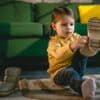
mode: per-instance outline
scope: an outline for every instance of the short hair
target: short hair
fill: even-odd
[[[61,18],[66,15],[70,16],[74,18],[73,12],[71,8],[70,10],[70,8],[61,6],[61,7],[54,8],[53,12],[51,16],[51,22],[55,22],[54,23],[58,21],[59,19],[60,18]]]

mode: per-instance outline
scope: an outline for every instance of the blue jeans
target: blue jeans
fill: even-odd
[[[72,64],[68,67],[65,68],[58,72],[54,78],[54,82],[57,84],[65,86],[69,85],[70,87],[81,95],[82,95],[81,89],[81,85],[84,80],[82,79],[82,75],[83,76],[85,71],[88,58],[89,57],[84,56],[80,54],[79,49],[74,55],[73,59],[72,60]]]

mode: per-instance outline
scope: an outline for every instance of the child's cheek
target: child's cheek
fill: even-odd
[[[66,31],[67,29],[67,27],[66,26],[62,26],[62,30]]]

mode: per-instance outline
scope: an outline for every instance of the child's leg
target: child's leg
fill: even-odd
[[[57,84],[65,86],[69,85],[69,86],[81,95],[82,95],[81,90],[82,81],[83,81],[80,76],[77,72],[78,71],[76,71],[72,68],[65,68],[63,69],[57,73],[57,74],[54,79],[54,82]]]
[[[81,95],[86,98],[87,97],[89,97],[90,98],[95,96],[96,87],[95,80],[94,79],[90,79],[82,80],[82,79],[78,73],[77,74],[77,70],[76,72],[73,68],[65,68],[63,69],[57,73],[57,74],[54,79],[54,82],[57,84],[65,86],[69,85],[71,88]]]
[[[71,67],[72,67],[78,72],[81,77],[83,76],[86,69],[86,65],[87,63],[88,57],[84,56],[81,54],[80,53],[79,49],[75,54],[72,61]]]

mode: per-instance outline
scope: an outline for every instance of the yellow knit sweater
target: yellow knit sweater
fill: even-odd
[[[52,79],[56,74],[56,73],[62,69],[62,68],[70,66],[71,64],[72,59],[75,52],[72,52],[71,48],[70,50],[70,44],[75,42],[76,41],[77,41],[80,36],[79,34],[75,33],[68,35],[66,39],[60,37],[56,35],[50,38],[47,50],[48,54],[48,58],[49,64],[48,72],[50,75]],[[88,45],[89,43],[86,44],[84,48],[80,49],[80,53],[86,56],[92,56],[96,55],[97,51],[98,50],[95,50],[88,46],[90,45]]]
[[[71,43],[77,41],[77,40],[80,35],[75,33],[68,35],[66,39],[64,39],[56,35],[50,38],[47,50],[48,54],[48,58],[49,64],[48,72],[50,75],[52,79],[56,74],[56,73],[62,69],[62,68],[67,67],[70,65],[74,54],[74,51],[73,53],[69,46]]]

